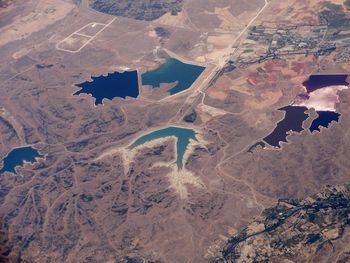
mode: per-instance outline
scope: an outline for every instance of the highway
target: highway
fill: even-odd
[[[201,104],[204,104],[205,94],[206,90],[210,87],[210,85],[220,72],[229,60],[232,54],[239,48],[235,46],[237,42],[245,33],[255,21],[267,7],[269,3],[265,0],[265,4],[253,18],[249,22],[245,27],[234,40],[232,44],[231,44],[226,48],[225,55],[218,59],[219,60],[215,63],[216,65],[211,71],[208,76],[207,76],[199,83],[195,82],[191,90],[194,90],[194,93],[187,98],[179,110],[176,115],[170,122],[177,121],[181,121],[182,118],[187,114],[189,110],[195,108],[196,104],[200,101]]]

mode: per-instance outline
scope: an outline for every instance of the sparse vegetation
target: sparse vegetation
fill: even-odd
[[[317,254],[322,247],[330,244],[335,254],[337,250],[336,241],[344,236],[345,228],[349,227],[348,215],[350,211],[350,207],[349,203],[350,199],[349,185],[342,185],[344,186],[331,187],[322,192],[295,203],[295,200],[280,200],[277,206],[266,209],[260,218],[253,222],[251,225],[263,225],[262,230],[252,231],[247,235],[247,229],[254,229],[250,226],[228,240],[227,244],[222,253],[222,257],[215,262],[239,262],[245,257],[255,259],[247,262],[266,262],[275,257],[282,261],[288,259],[294,262],[299,262]],[[244,251],[249,251],[248,256],[244,254]],[[322,220],[314,220],[318,218]]]
[[[9,6],[12,2],[14,0],[0,0],[0,8],[5,8]]]
[[[143,20],[150,21],[154,20],[169,12],[173,15],[177,15],[178,12],[181,11],[183,0],[157,0],[155,1],[149,0],[90,0],[90,6],[94,9],[101,12],[113,15],[131,18],[139,20]]]
[[[350,0],[345,0],[344,3],[344,4],[349,10],[350,6]]]

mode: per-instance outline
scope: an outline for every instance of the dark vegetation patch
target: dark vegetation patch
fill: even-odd
[[[344,1],[344,5],[345,5],[347,9],[350,9],[350,0],[346,0]]]
[[[333,27],[334,28],[339,29],[350,26],[350,22],[344,9],[342,5],[338,5],[330,2],[326,2],[324,10],[320,12],[319,16],[321,21],[324,21],[329,27]]]
[[[260,146],[262,148],[264,148],[266,145],[264,142],[260,141],[254,144],[249,148],[247,152],[252,153],[253,153],[253,152],[256,148]]]
[[[0,0],[0,8],[5,8],[12,4],[13,1],[11,0]]]
[[[183,118],[184,121],[189,123],[193,123],[195,122],[197,118],[197,114],[195,110],[191,110],[193,111],[187,115]]]
[[[94,9],[101,12],[113,15],[131,18],[139,20],[151,21],[156,19],[169,12],[173,15],[177,15],[178,12],[180,12],[183,4],[183,0],[90,0],[90,6]]]
[[[40,64],[36,64],[36,68],[39,69],[52,68],[53,66],[53,64],[47,64],[44,63]]]
[[[349,226],[349,222],[348,215],[350,211],[350,184],[343,185],[327,188],[323,191],[304,199],[280,199],[277,205],[271,208],[265,209],[260,218],[254,221],[253,225],[263,225],[261,229],[246,231],[249,229],[253,229],[248,226],[227,241],[226,245],[221,252],[220,256],[212,260],[212,262],[240,262],[246,255],[241,252],[245,251],[250,251],[248,257],[255,260],[250,262],[268,262],[273,256],[276,262],[281,262],[288,258],[291,262],[300,262],[301,258],[306,260],[308,257],[312,257],[327,243],[335,248],[334,242],[343,237],[345,231]],[[330,235],[324,234],[331,231],[338,234]]]
[[[157,27],[154,29],[158,37],[165,38],[169,38],[171,34],[170,31],[163,27]]]

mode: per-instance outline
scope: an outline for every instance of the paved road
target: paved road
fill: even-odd
[[[215,67],[211,71],[199,84],[195,83],[194,93],[186,99],[184,103],[172,121],[180,121],[187,114],[189,110],[195,107],[199,100],[201,104],[204,104],[205,95],[205,91],[209,88],[211,83],[216,78],[220,71],[226,64],[229,60],[231,55],[236,51],[238,47],[234,47],[236,43],[250,27],[266,8],[268,6],[268,2],[269,1],[265,0],[265,4],[253,18],[249,22],[246,26],[239,34],[234,40],[232,44],[231,44],[226,48],[225,55],[218,60]]]

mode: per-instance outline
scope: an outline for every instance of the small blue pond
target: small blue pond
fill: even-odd
[[[311,132],[317,131],[320,132],[320,127],[323,127],[328,128],[329,124],[333,121],[338,122],[339,120],[340,114],[336,112],[328,111],[317,111],[318,115],[318,116],[312,123],[309,129],[310,129]]]
[[[137,71],[128,71],[120,73],[118,72],[110,73],[106,76],[92,77],[92,81],[89,81],[78,84],[75,84],[75,86],[82,88],[73,95],[78,95],[83,93],[87,94],[91,94],[95,99],[95,105],[102,104],[103,99],[107,99],[111,100],[116,97],[124,98],[129,97],[137,98],[139,94],[138,85],[138,76]]]
[[[168,90],[169,94],[172,95],[178,93],[187,89],[191,87],[191,86],[200,75],[204,71],[205,67],[189,64],[184,63],[174,58],[169,58],[166,62],[156,69],[142,74],[142,85],[149,85],[155,88],[159,88],[162,83],[176,83],[174,87]]]
[[[185,128],[177,127],[168,127],[166,128],[154,131],[143,136],[139,138],[128,147],[132,149],[149,141],[170,136],[175,136],[177,139],[177,155],[176,162],[179,169],[183,168],[183,160],[188,144],[189,146],[190,139],[196,140],[196,134],[194,130]]]
[[[37,162],[36,161],[35,157],[42,157],[37,150],[30,146],[26,146],[26,147],[15,148],[8,153],[3,160],[3,166],[1,170],[0,169],[0,174],[7,172],[15,173],[16,175],[15,167],[18,166],[23,166],[24,162],[25,161],[33,163]]]

